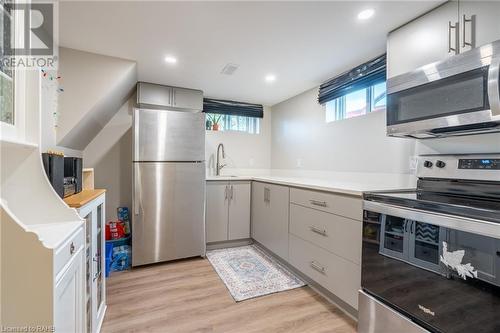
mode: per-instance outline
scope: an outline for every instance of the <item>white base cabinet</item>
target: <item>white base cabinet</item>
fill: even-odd
[[[85,272],[83,262],[83,247],[74,255],[74,259],[68,266],[60,279],[56,284],[55,291],[55,332],[82,332],[82,327],[84,327],[84,312],[83,301],[85,297],[84,291],[81,287],[84,282]]]
[[[249,181],[208,181],[206,188],[206,242],[209,243],[232,240],[246,239],[250,238],[250,205],[251,185]]]
[[[85,294],[85,307],[83,311],[85,319],[86,332],[91,333],[95,333],[99,332],[103,321],[106,308],[105,297],[105,232],[105,192],[100,195],[80,208],[77,208],[78,213],[86,222],[85,249],[83,254],[85,259],[86,267],[86,276],[85,283],[86,287]]]
[[[33,332],[38,328],[48,332],[65,333],[69,332],[82,333],[86,332],[84,322],[85,292],[84,232],[84,224],[80,221],[25,226],[18,222],[4,207],[0,207],[1,237],[1,278],[2,282],[0,326],[4,328],[19,329],[25,328]]]
[[[256,240],[284,260],[288,260],[288,248],[289,204],[289,187],[259,182],[253,182],[252,187],[252,238]]]

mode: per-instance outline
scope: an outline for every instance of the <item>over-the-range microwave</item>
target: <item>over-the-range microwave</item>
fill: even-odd
[[[445,60],[424,66],[414,71],[393,77],[387,80],[387,135],[400,137],[423,138],[430,138],[457,135],[475,134],[500,131],[500,76],[499,72],[500,62],[500,40],[451,57]]]

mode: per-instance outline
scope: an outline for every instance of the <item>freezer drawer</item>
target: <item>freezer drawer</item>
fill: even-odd
[[[154,110],[134,109],[134,161],[153,161],[157,162],[162,161],[180,162],[189,161],[201,161],[205,160],[205,117],[204,113],[197,112]]]
[[[205,250],[204,210],[205,192],[205,163],[161,163],[146,162],[142,163],[134,163],[134,190],[132,244],[133,266],[164,261],[203,255]]]

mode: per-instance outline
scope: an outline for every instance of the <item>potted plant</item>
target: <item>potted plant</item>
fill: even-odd
[[[210,121],[212,125],[212,130],[214,131],[218,131],[219,129],[219,123],[222,117],[222,115],[214,114],[208,114],[207,117],[208,118],[207,125],[209,120]]]

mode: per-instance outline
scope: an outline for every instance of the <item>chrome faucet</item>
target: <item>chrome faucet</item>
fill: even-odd
[[[219,152],[222,147],[222,156],[223,160],[225,158],[225,154],[224,147],[223,143],[220,143],[217,148],[216,165],[216,175],[218,176],[220,175],[220,171],[224,166],[225,168],[226,164],[220,164],[219,153]]]

